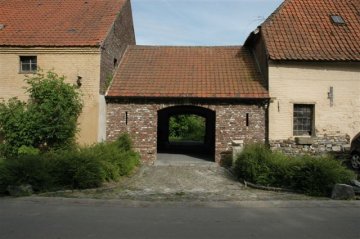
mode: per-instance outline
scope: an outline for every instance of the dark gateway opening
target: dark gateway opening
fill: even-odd
[[[157,143],[158,153],[176,153],[185,154],[198,157],[205,156],[202,158],[214,160],[215,146],[215,112],[206,108],[194,106],[176,106],[170,107],[158,111],[158,145]]]

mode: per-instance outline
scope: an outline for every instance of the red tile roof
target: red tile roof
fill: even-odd
[[[126,52],[115,76],[112,84],[107,94],[108,97],[175,97],[204,98],[268,98],[268,92],[261,83],[261,78],[260,74],[256,69],[255,63],[251,55],[245,48],[237,47],[167,47],[145,46],[129,46]]]
[[[338,61],[360,61],[360,0],[286,0],[283,4],[263,23],[261,27],[270,59],[275,60],[293,60]],[[332,23],[330,15],[339,15],[345,20],[345,24],[341,25]]]
[[[29,0],[0,0],[0,24],[6,25],[0,32],[0,46],[98,46],[104,40],[118,13],[127,0]]]

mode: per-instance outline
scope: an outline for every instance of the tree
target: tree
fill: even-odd
[[[65,76],[59,76],[51,70],[45,74],[41,70],[39,72],[25,79],[28,86],[25,91],[29,94],[29,100],[26,102],[21,101],[14,97],[6,102],[0,103],[0,133],[3,139],[2,150],[2,154],[9,155],[17,154],[18,149],[22,146],[29,146],[45,150],[52,148],[66,147],[74,143],[76,134],[78,130],[77,121],[83,106],[80,93],[76,86],[65,83]]]
[[[205,132],[205,118],[202,117],[197,115],[189,114],[188,115],[184,114],[185,115],[177,115],[170,117],[169,126],[169,133],[170,141],[188,141],[186,140],[195,141],[202,141],[204,140]]]

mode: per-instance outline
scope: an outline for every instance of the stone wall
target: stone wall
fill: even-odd
[[[333,153],[348,152],[350,145],[350,135],[323,135],[323,136],[308,138],[296,138],[284,140],[270,140],[270,146],[272,150],[279,150],[283,152],[288,155],[302,155],[306,154],[315,155],[320,155],[329,153]]]
[[[106,82],[108,77],[112,77],[114,71],[117,67],[120,62],[123,55],[128,45],[135,45],[135,36],[133,22],[131,7],[130,1],[128,0],[122,8],[108,34],[101,48],[101,58],[100,81],[100,94],[104,94],[106,90],[107,83]]]
[[[140,153],[143,161],[147,163],[151,163],[156,160],[157,146],[157,123],[158,111],[168,107],[180,105],[192,105],[209,109],[215,111],[216,116],[215,149],[215,161],[220,162],[223,154],[231,153],[231,144],[232,140],[244,140],[245,144],[252,142],[264,142],[266,133],[265,124],[265,110],[261,102],[226,102],[222,103],[216,102],[197,102],[169,101],[165,102],[140,100],[132,101],[128,102],[119,100],[108,100],[107,105],[107,140],[115,140],[119,135],[126,132],[130,134],[134,142],[134,146]],[[248,118],[248,126],[247,123],[247,116]]]

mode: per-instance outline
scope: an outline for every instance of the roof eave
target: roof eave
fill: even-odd
[[[300,63],[309,62],[327,63],[359,63],[360,61],[360,59],[345,59],[347,60],[339,59],[332,59],[334,60],[326,59],[318,59],[320,60],[312,59],[296,59],[278,58],[273,59],[275,58],[270,57],[269,60],[272,62],[302,62]]]
[[[106,95],[105,98],[110,101],[113,100],[123,100],[127,99],[130,100],[134,99],[133,100],[137,99],[137,100],[141,99],[154,100],[154,99],[159,100],[219,100],[226,101],[233,100],[237,101],[250,100],[270,100],[271,97],[267,94],[266,96],[258,97],[190,97],[162,96],[110,96]]]

